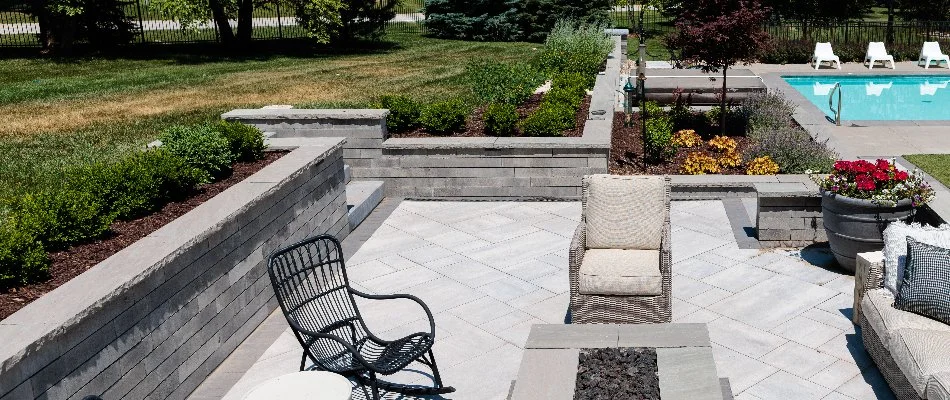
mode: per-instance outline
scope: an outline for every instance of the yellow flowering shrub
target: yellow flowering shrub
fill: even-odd
[[[694,175],[701,175],[709,173],[720,173],[720,168],[716,159],[701,152],[693,152],[688,154],[681,167],[681,171],[685,174]]]
[[[742,158],[740,154],[736,151],[730,151],[722,155],[718,160],[719,165],[724,168],[730,168],[739,167],[742,163]]]
[[[737,143],[734,139],[724,136],[719,136],[717,135],[707,143],[715,150],[721,153],[725,153],[734,152],[737,147]]]
[[[773,175],[779,173],[779,165],[772,160],[769,156],[762,156],[752,160],[747,164],[746,173],[748,175]]]
[[[703,139],[694,131],[696,130],[687,129],[685,130],[681,130],[674,133],[672,141],[673,144],[678,147],[685,148],[697,147],[703,144]]]

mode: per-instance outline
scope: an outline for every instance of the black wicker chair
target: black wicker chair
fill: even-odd
[[[350,287],[345,269],[342,251],[338,239],[328,235],[321,235],[295,244],[275,252],[269,257],[268,272],[281,309],[303,349],[300,369],[305,370],[307,358],[313,362],[313,368],[356,378],[358,382],[371,388],[374,399],[380,399],[380,389],[410,395],[433,395],[455,392],[454,388],[443,385],[431,350],[435,334],[435,325],[431,310],[419,299],[410,295],[373,295],[362,293]],[[372,300],[407,299],[417,302],[428,316],[431,331],[415,333],[394,341],[380,339],[369,331],[356,305],[353,295]],[[403,385],[378,379],[378,375],[390,375],[405,368],[415,360],[431,368],[434,386]]]

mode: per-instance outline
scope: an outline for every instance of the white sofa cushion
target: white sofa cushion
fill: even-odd
[[[894,296],[889,290],[883,289],[868,290],[865,294],[861,304],[861,311],[870,325],[878,335],[885,346],[889,345],[892,334],[899,329],[914,329],[950,332],[950,325],[916,314],[894,308]]]
[[[945,224],[939,227],[923,226],[917,223],[911,224],[900,222],[893,222],[884,230],[884,239],[885,275],[884,286],[894,294],[898,292],[903,276],[907,250],[907,243],[906,238],[909,236],[922,243],[946,248],[950,248],[950,225]]]
[[[623,249],[656,250],[660,249],[666,213],[665,203],[666,189],[666,179],[660,176],[632,176],[592,175],[585,178],[584,208],[583,213],[586,224],[586,247],[592,249]]]
[[[662,277],[659,267],[660,254],[658,250],[589,249],[585,253],[578,273],[578,290],[580,294],[597,295],[627,295],[656,296],[662,294]]]
[[[921,398],[928,398],[926,394],[927,388],[933,376],[939,373],[950,371],[950,359],[947,355],[947,351],[950,347],[950,332],[914,329],[900,329],[892,334],[891,342],[887,347],[892,357],[913,388]]]
[[[927,386],[926,392],[928,400],[950,400],[950,371],[945,371],[933,375],[930,380]]]

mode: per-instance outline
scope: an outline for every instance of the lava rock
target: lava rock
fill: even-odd
[[[660,400],[660,394],[656,350],[652,348],[599,348],[597,349],[581,349],[579,356],[579,365],[576,379],[575,400],[612,400],[616,399],[633,400]]]

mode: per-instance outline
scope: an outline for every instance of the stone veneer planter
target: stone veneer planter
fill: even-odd
[[[351,167],[353,179],[380,180],[386,181],[387,195],[412,197],[443,198],[579,198],[581,177],[588,174],[607,173],[613,112],[617,107],[617,91],[622,53],[620,36],[614,36],[615,48],[607,60],[605,72],[597,76],[591,100],[590,112],[582,137],[568,138],[502,137],[388,138],[384,122],[389,110],[307,110],[285,109],[235,110],[221,115],[224,119],[252,124],[276,137],[306,137],[345,136],[344,160]]]
[[[92,393],[107,399],[183,399],[276,308],[265,266],[265,257],[273,250],[317,233],[328,233],[343,237],[349,234],[342,155],[342,139],[271,140],[272,147],[294,149],[285,156],[11,315],[0,323],[0,400],[81,398]]]

